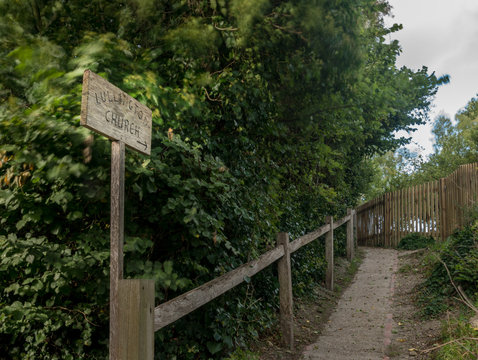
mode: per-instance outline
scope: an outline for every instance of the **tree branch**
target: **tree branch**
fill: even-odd
[[[204,88],[207,98],[211,101],[216,102],[222,102],[222,100],[214,98],[211,98],[206,88]]]
[[[91,325],[97,327],[99,327],[99,325],[95,324],[89,320],[84,312],[76,309],[69,309],[65,307],[59,306],[55,306],[51,307],[45,307],[45,309],[56,310],[60,310],[72,313],[76,313],[75,312],[80,314],[83,315],[84,318],[86,322],[87,322]]]
[[[222,31],[236,31],[239,29],[237,28],[230,27],[228,28],[224,28],[218,27],[215,23],[214,26],[217,30]]]

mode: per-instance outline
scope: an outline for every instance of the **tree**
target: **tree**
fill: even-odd
[[[390,152],[382,156],[373,157],[372,163],[375,169],[375,176],[371,190],[366,195],[366,199],[371,199],[387,191],[391,191],[426,182],[439,179],[447,176],[457,169],[460,165],[476,162],[478,158],[478,134],[475,125],[478,118],[477,106],[478,100],[473,97],[465,107],[455,115],[455,125],[446,115],[439,115],[434,122],[433,133],[435,137],[434,151],[427,159],[404,148],[400,148],[397,152]]]

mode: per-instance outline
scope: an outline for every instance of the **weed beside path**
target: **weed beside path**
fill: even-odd
[[[417,359],[429,359],[430,355],[426,350],[433,347],[440,335],[441,321],[437,319],[427,319],[420,315],[420,310],[417,305],[417,298],[419,295],[419,288],[425,279],[426,273],[423,262],[424,251],[401,251],[398,257],[398,270],[396,275],[395,288],[392,311],[393,313],[393,330],[392,341],[386,350],[386,355],[392,360],[407,359],[412,358]]]

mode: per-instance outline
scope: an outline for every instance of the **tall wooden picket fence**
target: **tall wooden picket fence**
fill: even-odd
[[[456,229],[464,226],[467,219],[467,211],[477,202],[478,186],[478,162],[461,166],[448,177],[403,189],[387,193],[360,206],[356,209],[357,217],[357,240],[359,245],[395,247],[404,236],[411,233],[419,233],[443,240]]]

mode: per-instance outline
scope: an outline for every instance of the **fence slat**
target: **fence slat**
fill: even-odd
[[[390,245],[393,247],[397,246],[398,242],[399,237],[400,239],[401,229],[401,220],[402,216],[401,209],[401,198],[400,193],[401,195],[401,190],[396,190],[395,193],[397,204],[397,215],[396,219],[397,225],[397,230],[396,230],[393,243]]]
[[[416,185],[416,232],[420,233],[421,231],[421,221],[420,217],[421,207],[421,202],[420,185]]]
[[[289,245],[289,249],[291,253],[295,252],[296,251],[303,246],[313,241],[326,233],[330,230],[330,224],[327,224],[310,233],[300,237],[296,239],[292,242]]]
[[[418,207],[417,194],[417,186],[416,184],[413,188],[413,228],[413,232],[417,232],[417,211]]]
[[[420,231],[422,234],[425,233],[425,217],[424,213],[425,209],[425,191],[424,193],[425,188],[425,184],[421,184],[420,187]]]
[[[412,187],[409,187],[407,190],[407,210],[408,214],[407,219],[407,232],[408,234],[412,232],[412,219],[413,215],[412,210]]]
[[[386,247],[390,247],[392,231],[393,231],[394,221],[394,206],[395,202],[393,200],[393,193],[394,192],[385,194],[385,225],[384,223],[385,231],[385,245]]]
[[[283,246],[284,252],[284,256],[278,260],[278,266],[279,291],[280,315],[280,323],[282,334],[282,338],[285,345],[292,351],[294,347],[294,334],[293,311],[292,282],[289,243],[289,235],[286,233],[279,233],[277,239],[277,246]]]
[[[280,258],[284,255],[284,248],[281,246],[273,249],[260,256],[258,259],[245,264],[234,270],[228,273],[206,283],[186,293],[156,307],[154,311],[154,332],[188,314],[234,287],[243,282],[245,277],[251,277]]]
[[[354,250],[355,252],[354,243],[354,236],[353,232],[354,224],[353,218],[354,220],[354,211],[351,209],[347,209],[347,216],[349,220],[347,224],[346,247],[346,253],[348,261],[351,261],[354,257]]]
[[[333,226],[334,230],[339,227],[345,223],[350,220],[351,216],[349,215],[348,215],[336,222],[334,222]]]
[[[429,182],[428,185],[428,192],[429,196],[428,201],[428,206],[429,210],[428,214],[429,232],[432,237],[434,232],[433,223],[433,182]]]
[[[439,180],[436,180],[434,186],[435,191],[434,200],[435,204],[434,205],[434,211],[436,215],[436,219],[438,219],[435,230],[436,235],[436,239],[439,239],[440,235],[440,220],[439,199],[440,194],[439,191]]]

